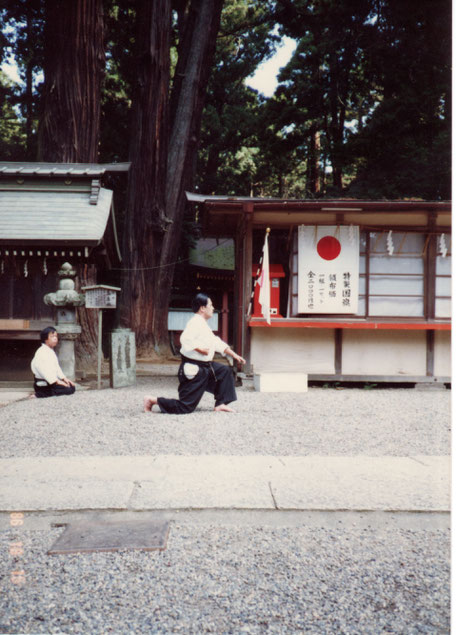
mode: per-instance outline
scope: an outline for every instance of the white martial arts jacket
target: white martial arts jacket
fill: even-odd
[[[180,337],[181,345],[180,353],[189,359],[193,359],[201,361],[212,361],[216,351],[222,355],[228,346],[223,340],[214,334],[207,322],[200,314],[194,314],[186,326]],[[188,363],[184,365],[184,372],[188,379],[198,373],[198,366]],[[205,349],[209,349],[209,353],[204,355],[195,350],[196,348]]]
[[[59,379],[63,379],[65,376],[59,364],[55,351],[44,343],[41,346],[36,352],[31,363],[31,370],[37,380],[44,380],[50,384],[55,383]]]

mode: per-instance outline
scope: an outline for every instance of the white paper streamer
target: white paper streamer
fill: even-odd
[[[392,231],[391,229],[388,233],[387,238],[387,250],[389,255],[392,256],[394,252],[394,247],[392,235]]]
[[[443,232],[440,237],[439,244],[439,248],[441,257],[444,258],[446,257],[448,250],[446,244],[445,234]]]

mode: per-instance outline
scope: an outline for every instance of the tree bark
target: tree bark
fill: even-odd
[[[105,63],[103,9],[102,0],[45,0],[44,100],[43,113],[40,123],[38,141],[38,157],[40,161],[59,162],[98,162],[100,118],[100,95]],[[75,344],[78,357],[83,356],[86,362],[96,360],[97,348],[97,311],[80,308],[77,313],[83,331]],[[78,270],[78,278],[86,284],[96,284],[96,268],[80,266]]]
[[[131,165],[128,184],[123,249],[123,266],[120,317],[121,324],[135,330],[137,347],[140,355],[146,355],[157,349],[154,328],[154,316],[161,307],[157,290],[158,270],[164,233],[168,227],[165,211],[166,177],[168,146],[168,99],[170,68],[171,0],[140,0],[137,9],[137,40],[136,87],[133,99],[132,132],[130,148]]]
[[[309,172],[308,191],[313,195],[320,193],[320,177],[319,172],[320,150],[320,134],[315,125],[310,129],[309,158],[309,167],[308,174]]]
[[[206,89],[213,59],[223,0],[196,0],[180,4],[178,61],[174,78],[171,99],[168,103],[169,79],[169,55],[171,24],[170,0],[141,0],[138,10],[139,21],[138,88],[135,99],[130,160],[132,165],[130,170],[123,265],[126,269],[122,285],[121,323],[135,330],[139,355],[147,355],[153,351],[160,354],[170,353],[167,320],[175,263],[177,259],[186,200],[185,190],[192,182]]]
[[[62,162],[98,162],[101,81],[103,77],[105,56],[104,51],[103,15],[102,0],[46,0],[45,11],[44,106],[39,132],[39,160]]]
[[[170,109],[172,126],[170,141],[166,190],[166,216],[173,221],[172,227],[164,235],[157,285],[161,310],[154,318],[154,328],[162,342],[167,336],[167,308],[169,303],[174,271],[174,264],[177,259],[181,233],[181,227],[186,204],[185,191],[192,186],[206,92],[215,52],[216,41],[224,0],[192,0],[189,9],[178,51],[178,61],[172,93]]]

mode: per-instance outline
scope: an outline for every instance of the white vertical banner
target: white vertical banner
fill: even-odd
[[[265,240],[263,248],[262,265],[261,273],[258,282],[260,287],[259,296],[259,302],[261,306],[263,315],[269,324],[271,323],[270,312],[270,283],[269,260],[268,237],[270,229],[269,231],[269,227],[266,231]]]
[[[358,309],[359,265],[359,226],[299,226],[298,231],[298,313],[356,313]]]

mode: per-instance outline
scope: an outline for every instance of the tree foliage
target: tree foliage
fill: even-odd
[[[450,199],[451,95],[451,3],[446,0],[436,0],[430,3],[425,0],[395,2],[391,0],[376,3],[372,21],[370,43],[366,53],[371,84],[378,87],[379,96],[376,106],[366,119],[365,125],[350,140],[349,149],[357,166],[356,177],[349,191],[356,196],[395,198],[400,197],[419,197],[425,199]]]
[[[196,234],[196,221],[184,198],[186,188],[219,194],[292,197],[424,198],[439,199],[450,197],[451,2],[445,0],[198,0],[4,0],[0,9],[0,62],[14,59],[22,81],[17,85],[0,72],[0,151],[2,159],[19,160],[132,161],[128,191],[121,192],[124,204],[119,224],[124,237],[123,320],[135,329],[141,347],[163,351],[167,343],[166,319],[175,265]],[[248,87],[246,81],[272,54],[284,34],[296,40],[296,50],[280,74],[276,93],[269,98]]]

